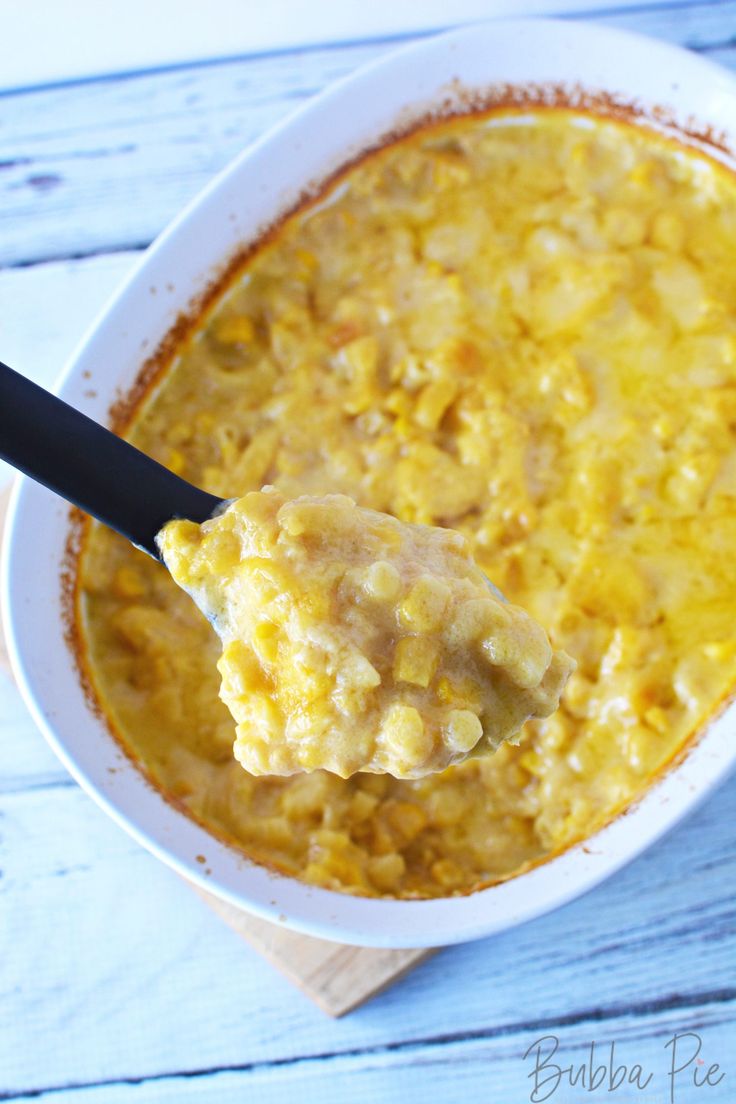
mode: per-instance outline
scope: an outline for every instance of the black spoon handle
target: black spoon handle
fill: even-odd
[[[142,550],[160,560],[154,537],[165,523],[175,517],[201,522],[212,516],[223,501],[193,486],[99,424],[0,362],[0,457],[123,535]]]

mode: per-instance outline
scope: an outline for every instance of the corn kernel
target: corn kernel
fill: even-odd
[[[431,752],[433,744],[432,736],[425,728],[420,714],[416,708],[395,702],[390,708],[384,720],[381,731],[382,742],[389,747],[404,762],[421,764],[426,760]]]
[[[279,630],[277,626],[269,621],[260,621],[256,627],[253,634],[254,649],[262,663],[273,664],[277,662],[278,656]]]
[[[398,570],[391,564],[385,561],[376,561],[366,569],[362,584],[364,590],[368,596],[378,601],[387,602],[394,602],[401,591],[401,580]]]
[[[507,628],[511,623],[511,616],[500,602],[495,601],[490,599],[470,599],[457,606],[443,630],[444,637],[450,646],[455,647],[466,646],[486,635]]]
[[[405,872],[406,867],[403,857],[395,851],[384,855],[371,857],[368,861],[368,872],[371,880],[380,890],[389,891],[396,888]]]
[[[638,214],[626,207],[610,207],[603,217],[603,232],[617,245],[626,247],[640,244],[643,240],[646,232],[646,224],[644,219]]]
[[[705,656],[709,659],[717,663],[724,663],[732,661],[736,658],[736,639],[728,639],[728,640],[709,642],[703,645],[702,650]]]
[[[174,474],[180,475],[186,470],[187,462],[185,455],[178,449],[170,449],[167,456],[166,465]]]
[[[122,566],[116,571],[113,583],[113,591],[118,597],[125,598],[137,598],[142,596],[146,591],[145,584],[139,572],[134,568],[127,566]]]
[[[319,264],[318,259],[312,251],[304,249],[298,249],[296,255],[300,263],[311,272],[317,268]]]
[[[408,629],[418,632],[432,632],[440,628],[450,594],[448,586],[440,580],[425,574],[418,579],[401,605],[399,611],[400,620]]]
[[[240,542],[235,532],[224,530],[217,530],[203,540],[203,551],[210,569],[221,577],[225,576],[240,563],[241,547]]]
[[[437,666],[439,658],[439,642],[425,637],[406,636],[400,639],[396,646],[394,657],[393,674],[395,681],[409,683],[425,688],[429,686]]]
[[[360,790],[353,795],[350,804],[350,814],[351,818],[354,823],[360,823],[366,820],[373,815],[378,805],[379,801],[378,797],[363,790]]]
[[[263,674],[255,657],[249,648],[242,641],[234,640],[226,645],[218,662],[218,669],[222,677],[222,683],[223,693],[227,693],[228,697],[243,698],[255,690],[261,689],[264,685]]]
[[[462,881],[463,873],[460,867],[453,860],[444,858],[436,860],[431,866],[430,871],[433,879],[445,888],[451,888],[457,885]]]
[[[459,752],[466,753],[474,748],[483,735],[483,726],[478,716],[468,710],[451,710],[448,716],[445,733],[446,742],[454,749]]]
[[[426,827],[428,821],[427,812],[417,804],[405,800],[386,804],[386,816],[389,823],[400,835],[405,843],[413,839]]]
[[[346,684],[352,687],[364,689],[371,689],[380,685],[381,677],[379,673],[366,657],[359,653],[355,653],[344,661],[341,677]]]
[[[685,228],[680,218],[674,213],[666,211],[658,211],[653,220],[650,235],[653,244],[658,247],[676,253],[681,251],[685,243]]]
[[[449,378],[444,378],[428,383],[423,389],[419,396],[414,414],[415,421],[424,428],[431,430],[436,429],[447,410],[455,399],[458,392],[458,385],[455,379]]]
[[[374,335],[363,335],[342,346],[339,353],[339,357],[346,367],[357,373],[361,380],[366,380],[372,377],[378,365],[379,350],[378,341]]]
[[[251,342],[256,334],[253,323],[249,317],[241,315],[223,319],[214,327],[214,334],[217,340],[225,344],[245,344]]]

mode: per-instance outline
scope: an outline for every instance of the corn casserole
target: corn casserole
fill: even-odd
[[[719,162],[643,126],[570,109],[505,109],[433,123],[365,157],[265,237],[191,331],[136,409],[125,432],[138,447],[212,493],[227,499],[272,483],[287,499],[336,493],[405,521],[457,529],[481,568],[511,601],[525,607],[578,662],[555,715],[526,723],[520,740],[427,777],[404,780],[364,773],[345,780],[323,770],[286,778],[250,776],[232,757],[232,720],[217,694],[218,637],[164,570],[103,527],[90,525],[78,564],[78,617],[89,677],[112,728],[164,795],[254,860],[311,883],[354,894],[416,898],[461,893],[509,877],[591,833],[634,800],[734,692],[736,665],[736,179]]]

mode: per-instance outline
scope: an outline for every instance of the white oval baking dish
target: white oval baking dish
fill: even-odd
[[[678,122],[692,130],[692,120],[724,135],[728,149],[736,146],[736,82],[729,74],[687,52],[644,38],[593,25],[535,20],[487,23],[426,40],[379,60],[324,92],[242,154],[173,223],[146,254],[83,341],[64,372],[58,393],[88,414],[104,422],[112,402],[132,384],[143,362],[194,298],[200,295],[229,256],[296,201],[306,186],[324,178],[398,126],[448,103],[461,106],[468,91],[482,91],[496,83],[603,90],[650,110],[663,104]],[[151,851],[199,886],[261,916],[320,937],[358,944],[390,947],[439,945],[474,939],[513,926],[569,901],[617,870],[674,825],[728,773],[736,760],[736,706],[714,721],[681,763],[662,777],[639,803],[587,842],[516,878],[465,897],[409,902],[357,898],[314,888],[252,864],[168,804],[131,763],[87,703],[64,634],[60,581],[69,526],[67,506],[39,486],[23,479],[14,494],[3,565],[4,608],[12,662],[26,700],[40,728],[71,773],[107,812]],[[196,857],[206,855],[208,875]]]

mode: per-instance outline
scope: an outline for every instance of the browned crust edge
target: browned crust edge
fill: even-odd
[[[193,299],[177,319],[153,354],[145,360],[132,386],[113,403],[109,411],[109,425],[118,435],[125,433],[137,411],[172,364],[178,351],[199,327],[201,320],[257,252],[272,242],[286,222],[320,200],[358,165],[391,144],[454,118],[549,109],[579,112],[655,131],[660,142],[664,138],[717,162],[721,168],[734,169],[723,162],[736,156],[725,133],[690,116],[683,120],[668,106],[649,106],[612,92],[586,89],[580,84],[495,83],[481,90],[467,88],[457,79],[451,82],[443,99],[431,111],[406,111],[380,138],[326,176],[309,184],[294,202],[254,235],[253,240],[236,250],[213,277],[203,293]],[[279,876],[293,878],[294,874],[253,858],[224,832],[218,831],[190,811],[183,801],[163,791],[128,744],[104,708],[94,680],[82,626],[79,562],[89,530],[89,518],[74,507],[69,514],[69,526],[60,575],[63,636],[73,658],[88,707],[105,725],[125,755],[162,798],[248,862]],[[631,814],[662,780],[686,759],[710,727],[736,699],[736,685],[717,702],[706,719],[652,775],[635,797],[617,807],[591,834],[580,836],[500,877],[483,881],[452,896],[465,896],[510,880],[543,865],[596,836],[621,816]],[[405,900],[426,900],[435,898],[419,897]]]

